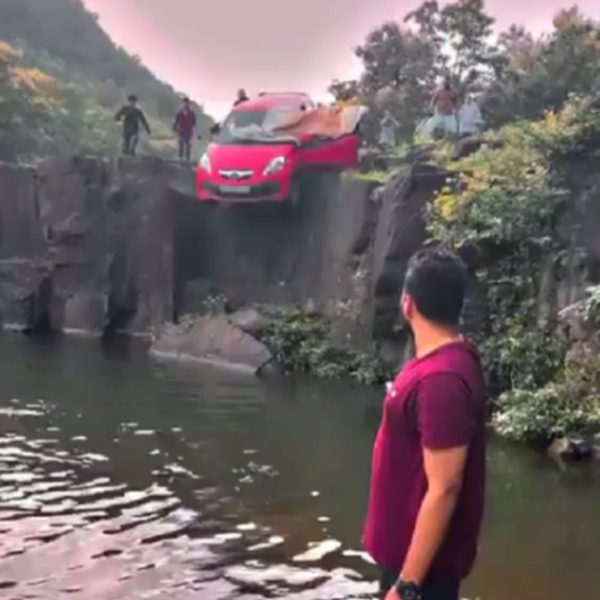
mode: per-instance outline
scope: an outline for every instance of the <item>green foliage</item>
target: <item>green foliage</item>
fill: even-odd
[[[564,370],[556,380],[537,390],[516,389],[501,396],[494,419],[494,426],[500,434],[518,441],[545,444],[556,438],[567,435],[593,433],[600,429],[600,357],[588,349],[582,349],[568,358]]]
[[[544,413],[540,407],[551,400],[562,387],[551,382],[561,377],[567,346],[556,335],[556,322],[551,318],[539,319],[541,269],[549,256],[559,255],[562,247],[553,229],[554,222],[569,196],[560,166],[565,156],[589,156],[592,148],[600,145],[600,108],[590,99],[573,98],[560,113],[548,113],[541,121],[515,123],[488,137],[488,145],[472,156],[448,167],[456,168],[456,177],[436,198],[429,214],[429,228],[434,238],[457,250],[470,249],[477,258],[477,274],[484,288],[487,318],[476,333],[482,348],[494,391],[518,390],[504,398],[512,408],[501,409],[506,427],[522,428],[531,414],[540,412],[535,431],[557,415]],[[566,420],[571,417],[561,414],[566,405],[558,403],[554,410]],[[552,436],[555,426],[546,433]],[[573,392],[570,397],[580,398]]]
[[[436,0],[428,0],[415,11],[408,14],[404,21],[413,21],[418,25],[421,36],[435,48],[435,60],[434,67],[436,74],[450,77],[459,90],[464,90],[468,87],[472,89],[476,82],[490,73],[490,67],[496,59],[497,51],[491,43],[492,30],[495,20],[486,13],[483,0],[458,0],[441,8]]]
[[[554,21],[554,31],[537,39],[522,28],[514,26],[499,38],[500,59],[497,63],[496,76],[488,89],[485,104],[486,117],[492,126],[523,118],[533,119],[542,116],[545,111],[562,109],[570,94],[586,95],[600,88],[600,24],[581,15],[577,7],[559,12]]]
[[[171,87],[156,79],[138,60],[116,46],[99,26],[96,17],[87,11],[80,0],[3,0],[0,4],[0,41],[9,52],[0,53],[0,160],[32,161],[55,154],[79,152],[101,154],[118,153],[120,132],[114,121],[114,115],[129,93],[136,93],[140,98],[142,107],[148,116],[153,132],[152,141],[142,138],[140,151],[173,158],[176,149],[171,126],[180,101],[177,93]],[[212,121],[196,105],[200,134],[207,131]]]
[[[370,33],[364,43],[356,49],[356,56],[362,61],[364,70],[359,82],[333,82],[330,91],[337,95],[351,89],[358,92],[375,113],[380,114],[389,109],[401,123],[400,133],[406,137],[412,136],[418,123],[429,114],[431,100],[436,84],[436,79],[442,76],[450,76],[458,90],[474,89],[477,84],[480,88],[492,72],[491,65],[496,53],[490,39],[492,27],[494,20],[485,12],[482,0],[458,0],[441,8],[436,1],[427,1],[417,10],[409,14],[404,21],[416,22],[416,30],[402,27],[399,23],[389,21]]]
[[[352,175],[353,178],[358,179],[369,181],[372,181],[383,184],[390,180],[393,175],[393,173],[389,171],[369,171],[362,173],[357,173]]]
[[[369,34],[365,43],[357,48],[356,54],[364,66],[364,72],[359,85],[364,102],[371,106],[379,115],[390,109],[400,123],[400,134],[405,135],[412,135],[417,122],[427,114],[430,97],[435,83],[435,50],[432,44],[423,37],[409,31],[403,30],[397,23],[389,22]]]
[[[374,357],[362,354],[340,346],[331,341],[330,323],[318,315],[305,312],[297,308],[273,308],[268,311],[270,324],[261,340],[273,353],[277,361],[286,372],[296,372],[307,373],[323,378],[351,378],[360,383],[373,384],[385,382],[391,375],[381,361]]]

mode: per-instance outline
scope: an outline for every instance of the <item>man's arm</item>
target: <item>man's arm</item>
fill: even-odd
[[[461,490],[464,470],[467,454],[467,445],[445,450],[434,450],[424,449],[424,466],[427,478],[428,489],[420,509],[408,554],[402,572],[402,578],[407,581],[423,584],[432,564],[442,544],[456,505],[457,500]]]
[[[151,135],[151,131],[147,120],[143,111],[139,110],[139,118],[146,131],[149,135]]]
[[[125,113],[125,109],[122,107],[115,115],[115,121],[121,121]]]
[[[451,373],[438,373],[429,376],[418,385],[416,407],[423,449],[424,468],[427,480],[427,491],[420,508],[408,553],[400,575],[404,581],[423,584],[443,543],[461,491],[469,446],[476,424],[471,392],[461,378]],[[392,591],[391,599],[397,598]]]
[[[435,110],[438,100],[438,92],[435,92],[431,99],[430,105],[430,109]]]

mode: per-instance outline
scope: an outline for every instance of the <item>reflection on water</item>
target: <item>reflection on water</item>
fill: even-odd
[[[142,346],[102,346],[94,342],[34,342],[6,336],[0,340],[0,598],[205,598],[209,600],[279,598],[301,600],[374,598],[376,572],[359,545],[365,507],[371,445],[379,417],[380,393],[376,390],[284,380],[265,382],[192,366],[159,366],[146,359]],[[490,505],[481,561],[477,572],[465,591],[469,597],[487,600],[551,600],[596,598],[600,583],[597,562],[600,551],[600,483],[591,471],[559,473],[542,457],[496,443],[491,452]]]

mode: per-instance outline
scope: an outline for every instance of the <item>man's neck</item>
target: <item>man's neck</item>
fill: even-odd
[[[450,327],[435,325],[428,323],[422,323],[418,326],[414,327],[414,334],[416,353],[418,359],[450,343],[460,340],[462,337],[456,327]]]

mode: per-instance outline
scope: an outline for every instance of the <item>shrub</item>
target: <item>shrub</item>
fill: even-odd
[[[314,313],[309,313],[297,308],[272,308],[267,310],[270,323],[261,340],[271,351],[285,372],[298,372],[307,373],[323,378],[336,378],[349,377],[360,383],[369,384],[383,383],[391,377],[391,373],[377,357],[360,353],[336,344],[331,339],[330,323],[322,317]]]
[[[516,389],[501,395],[493,422],[496,429],[500,434],[515,440],[542,444],[568,434],[583,434],[597,432],[600,428],[600,358],[589,349],[578,352],[567,360],[564,370],[558,379],[537,390]]]

